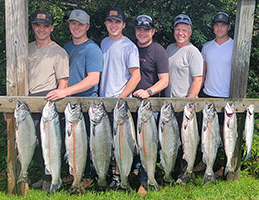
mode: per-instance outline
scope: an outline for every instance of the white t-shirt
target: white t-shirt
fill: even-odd
[[[231,65],[232,57],[233,43],[233,39],[229,37],[229,40],[224,43],[220,45],[214,40],[208,42],[204,44],[202,50],[202,55],[205,62],[206,60],[207,66],[207,71],[204,86],[203,92],[208,95],[210,96],[219,97],[229,97],[229,93],[231,74]]]
[[[100,86],[100,97],[117,97],[121,94],[125,87],[128,81],[132,77],[128,69],[134,67],[139,67],[139,53],[137,48],[135,44],[126,37],[125,36],[118,40],[110,40],[108,37],[102,40],[101,44],[101,48],[103,55],[103,69],[101,77]]]

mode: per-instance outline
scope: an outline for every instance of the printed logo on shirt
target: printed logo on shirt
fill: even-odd
[[[141,61],[145,62],[147,60],[143,58],[140,58],[140,62]]]

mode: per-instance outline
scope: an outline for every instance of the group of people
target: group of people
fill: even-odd
[[[228,97],[230,78],[233,41],[228,34],[230,27],[229,16],[225,13],[219,13],[214,16],[213,27],[216,38],[204,45],[201,53],[190,41],[192,30],[192,23],[190,18],[184,14],[177,15],[174,20],[174,37],[176,41],[165,49],[152,39],[155,32],[154,20],[149,15],[141,15],[136,18],[135,25],[135,31],[136,41],[132,41],[121,33],[126,25],[124,12],[119,8],[112,8],[106,11],[105,23],[109,36],[103,39],[99,46],[86,35],[90,27],[90,17],[84,10],[73,10],[69,17],[69,28],[72,38],[63,48],[51,40],[50,35],[54,28],[52,14],[44,10],[34,11],[31,24],[34,31],[36,40],[29,44],[29,63],[28,67],[29,95],[34,96],[43,96],[50,101],[54,101],[69,96],[92,97],[135,97],[142,98],[166,96],[167,97],[197,98],[204,82],[202,97]],[[49,190],[51,177],[49,172],[45,170],[40,145],[35,150],[34,160],[41,166],[44,171],[42,179],[31,186],[41,188],[45,191]],[[82,181],[84,188],[93,184],[96,176],[90,159],[88,159],[84,176]],[[132,173],[138,174],[141,169],[139,194],[147,194],[147,176],[143,168],[139,168],[141,163],[137,162],[136,168]],[[114,173],[110,188],[116,190],[120,187],[119,170],[114,159]],[[40,114],[33,114],[39,141],[40,137],[39,125]],[[84,112],[87,125],[89,129],[89,115]],[[178,113],[178,120],[182,120],[181,113]],[[113,116],[109,113],[112,125]]]

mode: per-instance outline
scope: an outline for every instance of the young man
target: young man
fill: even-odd
[[[139,57],[138,49],[135,44],[122,34],[122,32],[126,25],[124,12],[118,8],[112,8],[107,11],[105,21],[105,25],[109,33],[109,37],[104,38],[101,43],[101,47],[103,54],[103,71],[101,76],[100,89],[100,97],[126,97],[130,96],[140,80]],[[120,187],[120,173],[117,165],[114,162],[113,165],[116,165],[115,172],[113,176],[113,180],[110,185],[110,188],[117,191]],[[113,114],[109,112],[109,116],[112,126],[113,124]]]
[[[134,91],[133,96],[136,97],[142,98],[142,99],[150,97],[161,97],[161,91],[167,87],[169,79],[169,70],[168,57],[166,52],[164,48],[159,44],[153,41],[153,36],[155,33],[154,21],[150,16],[146,15],[141,15],[136,18],[135,27],[135,35],[137,39],[136,43],[139,51],[140,63],[141,79],[139,83]],[[147,194],[147,181],[148,179],[147,174],[142,166],[141,169],[140,182],[141,184],[138,190],[139,194],[143,195]],[[135,169],[133,173],[137,174],[139,169]],[[137,161],[140,165],[139,157],[136,157]]]
[[[28,68],[29,92],[29,96],[45,96],[48,92],[57,88],[61,89],[66,88],[68,83],[69,69],[69,65],[68,56],[65,50],[51,40],[50,35],[54,28],[53,22],[53,18],[50,12],[42,10],[33,12],[33,19],[31,23],[35,36],[36,41],[30,43],[29,46]],[[36,130],[37,138],[39,142],[35,149],[35,153],[33,158],[39,165],[42,169],[44,175],[43,175],[41,180],[32,185],[32,187],[38,188],[42,187],[42,191],[49,191],[51,182],[51,177],[49,173],[46,174],[44,173],[45,169],[44,162],[42,154],[40,134],[40,123],[41,113],[33,113],[33,119],[35,124]]]
[[[214,33],[216,37],[212,40],[204,44],[202,49],[203,63],[204,68],[203,73],[204,87],[199,96],[203,98],[229,98],[229,93],[231,74],[232,53],[233,49],[233,39],[227,34],[231,27],[229,17],[227,13],[219,12],[214,16],[213,21],[213,25]],[[224,113],[219,113],[218,116],[219,118],[220,130],[221,136],[223,133]],[[205,164],[201,161],[194,169],[194,171],[201,171],[205,169]],[[223,168],[215,173],[216,177],[223,176]]]
[[[181,14],[175,18],[174,23],[174,37],[177,43],[170,44],[166,49],[168,54],[169,60],[169,84],[165,91],[165,96],[170,97],[179,97],[196,98],[200,90],[202,83],[203,66],[201,53],[199,51],[195,46],[191,44],[190,39],[192,32],[191,26],[192,24],[191,19],[187,15]]]
[[[87,32],[90,27],[90,17],[85,11],[81,10],[73,10],[70,15],[69,19],[69,28],[72,35],[72,41],[68,42],[64,47],[67,52],[69,56],[69,71],[70,75],[68,81],[68,87],[64,89],[58,89],[51,92],[47,94],[45,98],[52,101],[69,96],[92,97],[98,97],[98,86],[100,74],[102,70],[102,66],[103,56],[101,50],[96,43],[95,43],[87,36]],[[92,184],[93,184],[95,173],[92,164],[90,160],[90,151],[88,150],[87,162],[85,171],[82,183],[85,188]],[[89,117],[88,113],[84,113],[84,116],[87,130],[88,138],[90,137],[90,130]],[[70,177],[62,180],[65,182],[69,182],[73,180],[73,177]]]

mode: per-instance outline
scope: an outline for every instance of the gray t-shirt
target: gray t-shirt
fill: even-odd
[[[101,44],[101,48],[103,55],[103,69],[101,77],[100,86],[100,97],[117,97],[121,94],[125,87],[128,81],[132,77],[128,69],[134,67],[139,67],[139,53],[137,48],[135,44],[126,37],[125,36],[118,40],[110,40],[108,37],[102,40]]]
[[[191,85],[193,81],[193,77],[200,76],[202,76],[203,72],[203,59],[201,54],[199,50],[193,45],[191,43],[181,48],[177,48],[175,43],[173,43],[168,46],[166,50],[168,55],[169,61],[169,84],[167,88],[165,90],[165,96],[168,97],[187,97],[190,90]]]

